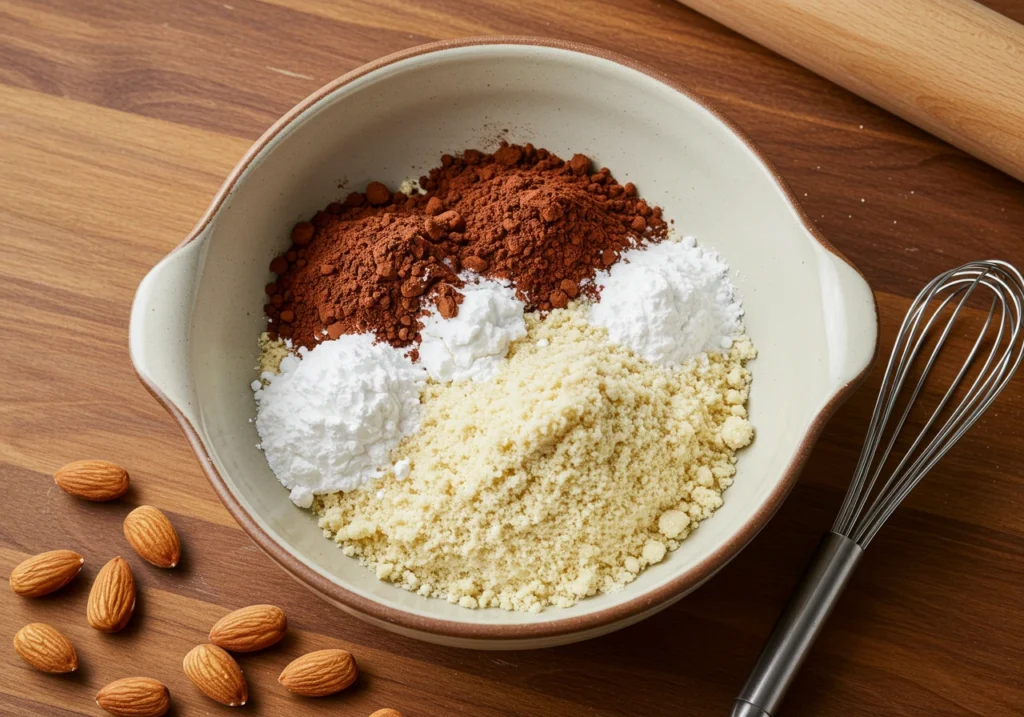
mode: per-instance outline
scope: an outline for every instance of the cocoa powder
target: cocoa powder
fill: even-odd
[[[582,294],[596,299],[595,273],[615,262],[623,250],[664,238],[667,228],[660,209],[639,198],[633,184],[619,185],[606,167],[594,172],[587,156],[577,154],[566,162],[544,149],[504,144],[491,155],[468,149],[460,156],[442,155],[441,164],[419,180],[424,193],[412,196],[392,192],[380,182],[370,182],[365,193],[354,193],[292,229],[292,248],[272,261],[269,269],[279,276],[266,288],[269,299],[264,310],[278,334],[310,348],[322,339],[369,331],[396,347],[410,346],[417,341],[426,304],[435,305],[443,317],[456,316],[461,301],[459,272],[466,270],[511,282],[529,310],[561,308]]]

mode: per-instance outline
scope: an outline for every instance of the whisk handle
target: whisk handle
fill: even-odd
[[[838,533],[830,532],[824,538],[782,615],[777,622],[758,660],[734,705],[731,717],[776,717],[779,705],[863,554],[863,550],[856,542]]]

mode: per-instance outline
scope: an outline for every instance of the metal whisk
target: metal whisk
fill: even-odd
[[[1015,373],[1024,355],[1024,278],[1014,266],[1000,260],[972,262],[934,278],[915,298],[898,332],[851,485],[831,532],[827,534],[772,633],[732,709],[732,717],[774,717],[784,695],[869,543],[906,496],[989,407]],[[884,483],[880,482],[890,456],[932,369],[963,316],[967,302],[991,294],[987,317],[963,363],[921,429]]]

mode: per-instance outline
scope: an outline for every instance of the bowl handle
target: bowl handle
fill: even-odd
[[[176,409],[195,427],[198,415],[190,358],[190,329],[200,270],[207,245],[208,231],[204,231],[188,243],[174,250],[156,265],[143,279],[136,292],[130,315],[129,345],[131,358],[140,379],[169,410]]]
[[[841,388],[859,377],[872,363],[876,349],[878,330],[877,310],[873,292],[861,274],[839,254],[819,244],[819,280],[823,306],[825,331],[828,348],[828,374],[836,389]]]

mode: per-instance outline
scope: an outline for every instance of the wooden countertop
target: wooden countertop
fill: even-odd
[[[181,658],[229,608],[269,601],[286,609],[293,628],[283,647],[241,659],[254,699],[237,714],[363,716],[388,705],[410,717],[522,715],[725,715],[806,560],[837,511],[858,452],[880,378],[874,374],[830,423],[793,494],[764,532],[718,577],[676,606],[634,627],[583,644],[537,652],[489,654],[442,648],[400,638],[347,617],[295,584],[250,542],[215,498],[177,427],[135,379],[127,353],[127,320],[134,289],[145,272],[187,233],[243,151],[273,120],[321,84],[379,55],[435,39],[478,34],[534,34],[584,41],[636,57],[707,95],[755,140],[788,181],[821,231],[865,273],[878,295],[884,352],[912,295],[937,272],[978,257],[1024,261],[1024,186],[745,39],[668,0],[549,2],[353,0],[179,0],[163,3],[8,0],[0,2],[0,316],[5,375],[0,421],[0,569],[5,575],[25,556],[47,549],[70,547],[87,556],[84,574],[64,593],[31,602],[0,590],[0,713],[7,715],[100,715],[92,696],[108,680],[143,673],[167,682],[178,716],[229,713],[197,693],[181,672]],[[989,414],[907,501],[877,538],[789,696],[784,716],[1019,715],[1024,696],[1024,379],[1018,376]],[[321,701],[291,699],[275,682],[282,665],[304,650],[341,645],[356,654],[364,676],[353,690]],[[119,552],[132,561],[141,590],[137,614],[126,633],[110,636],[88,629],[83,615],[88,586],[102,563]],[[131,506],[142,502],[165,509],[181,533],[186,557],[177,571],[152,570],[129,552],[119,522]],[[55,488],[50,475],[60,464],[83,457],[104,457],[127,466],[136,485],[127,500],[112,504],[80,504]],[[47,676],[29,669],[9,647],[14,631],[38,619],[63,629],[76,644],[84,667],[72,677]],[[990,5],[1022,22],[1024,4],[1001,0]]]

